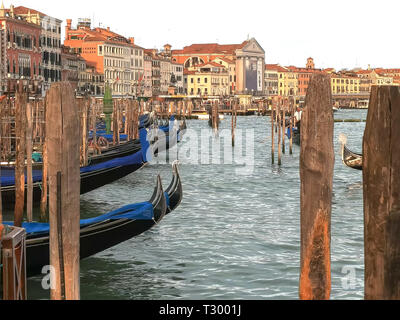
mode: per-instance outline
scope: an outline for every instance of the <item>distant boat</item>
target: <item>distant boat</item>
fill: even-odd
[[[210,116],[208,114],[204,113],[205,114],[199,114],[195,115],[198,117],[198,120],[208,120],[206,121],[210,120]],[[219,115],[219,119],[222,120],[224,120],[225,116],[224,118],[224,115]]]
[[[337,112],[341,109],[339,108],[334,106],[333,109],[334,112]]]
[[[342,162],[348,167],[357,170],[363,170],[363,156],[364,155],[353,152],[347,148],[346,143],[347,145],[347,138],[345,135],[341,134],[339,137],[339,141],[341,142],[342,146]]]

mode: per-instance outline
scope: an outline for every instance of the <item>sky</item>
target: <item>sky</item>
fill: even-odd
[[[92,18],[92,26],[110,27],[114,31],[126,37],[133,36],[137,45],[146,48],[161,48],[168,43],[176,50],[195,43],[237,44],[254,37],[266,52],[266,63],[273,64],[278,63],[283,66],[294,65],[300,67],[305,66],[308,57],[313,57],[317,68],[334,68],[338,70],[345,69],[376,67],[391,68],[400,68],[399,14],[400,0],[337,0],[333,1],[311,0],[229,0],[204,0],[200,1],[186,0],[165,1],[161,0],[106,0],[71,0],[67,1],[45,0],[3,0],[6,7],[22,5],[38,10],[50,16],[63,20],[63,31],[66,19],[71,18],[75,26],[78,18]]]

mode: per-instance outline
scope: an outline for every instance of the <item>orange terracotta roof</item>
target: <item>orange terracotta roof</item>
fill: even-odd
[[[216,59],[219,59],[229,64],[235,64],[235,61],[232,60],[224,57],[219,57]]]
[[[374,71],[372,70],[360,70],[355,73],[357,74],[368,74]]]
[[[114,32],[110,31],[109,30],[97,27],[98,28],[93,29],[85,28],[80,28],[72,30],[71,29],[71,33],[84,35],[84,41],[105,41],[110,43],[127,45],[131,47],[142,48],[131,43],[128,39]]]
[[[43,17],[43,16],[47,16],[47,15],[39,11],[22,6],[19,6],[14,8],[14,13],[16,14],[20,14],[24,15],[29,13],[29,10],[31,14],[38,14]]]
[[[267,64],[266,66],[266,70],[276,71],[281,72],[287,72],[289,71],[285,68],[280,66],[281,65],[275,64]]]
[[[203,54],[207,53],[226,54],[232,54],[238,49],[240,49],[244,47],[248,42],[249,41],[246,41],[241,44],[221,45],[215,43],[197,44],[193,44],[189,46],[185,47],[181,50],[172,50],[173,55],[174,54]]]
[[[184,69],[184,75],[194,75],[196,72],[195,71],[191,71],[187,69]]]
[[[209,63],[205,63],[194,66],[197,68],[199,68],[210,65],[214,67],[222,68],[226,68],[222,65],[214,62],[207,62]]]

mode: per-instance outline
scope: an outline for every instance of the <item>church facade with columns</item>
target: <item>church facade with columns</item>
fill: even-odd
[[[233,74],[235,75],[230,83],[234,90],[229,90],[235,94],[264,95],[265,91],[264,75],[265,67],[265,52],[254,37],[239,44],[221,45],[216,43],[202,44],[195,44],[185,47],[181,50],[172,50],[172,60],[184,65],[184,69],[188,69],[206,63],[213,62],[222,63],[220,59],[228,59],[234,62],[233,67]]]

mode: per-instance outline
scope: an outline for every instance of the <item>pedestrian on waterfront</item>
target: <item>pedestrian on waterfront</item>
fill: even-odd
[[[300,132],[301,123],[302,115],[302,111],[299,106],[298,108],[297,106],[297,109],[294,115],[295,119],[296,126],[298,130],[299,134]]]

